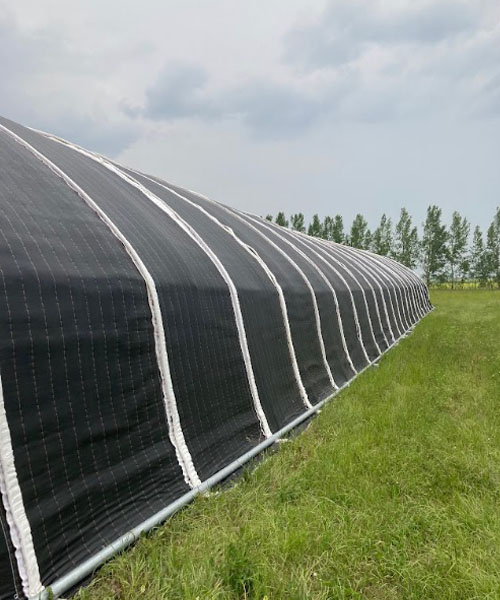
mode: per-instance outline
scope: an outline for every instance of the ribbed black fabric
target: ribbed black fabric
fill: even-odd
[[[238,212],[187,191],[130,171],[113,172],[104,164],[70,146],[1,118],[0,123],[50,160],[79,186],[106,215],[106,219],[28,148],[0,127],[0,370],[4,404],[18,482],[42,583],[47,586],[188,491],[186,457],[202,481],[259,444],[268,428],[275,432],[334,391],[334,386],[344,385],[393,341],[430,309],[426,289],[411,272],[388,260],[328,245]],[[0,600],[22,595],[16,538],[0,506]],[[172,387],[164,379],[166,366],[158,359],[159,338],[166,347]],[[157,296],[161,325],[153,311],[152,285]],[[175,402],[180,423],[167,422]],[[137,256],[150,278],[138,268]]]

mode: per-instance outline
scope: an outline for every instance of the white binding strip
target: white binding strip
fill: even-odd
[[[171,377],[160,303],[154,280],[136,251],[117,227],[106,214],[85,191],[54,163],[22,138],[0,124],[1,128],[27,149],[56,175],[62,179],[97,215],[124,247],[138,271],[144,279],[151,313],[154,335],[156,356],[161,378],[163,399],[168,423],[169,436],[173,445],[186,482],[192,487],[198,486],[201,482],[195,468],[183,434]]]
[[[404,281],[406,281],[408,285],[404,286],[410,293],[410,301],[414,307],[414,319],[417,321],[425,316],[428,311],[424,308],[426,304],[424,296],[424,291],[425,287],[422,282],[412,270],[405,267],[396,261],[387,257],[378,255],[364,249],[363,252],[375,260],[385,263],[388,267],[390,269],[398,272]],[[419,296],[423,300],[423,304],[418,300]]]
[[[21,586],[20,588],[18,584],[19,574],[19,570],[17,564],[17,560],[15,556],[15,548],[13,556],[11,550],[8,546],[7,552],[12,580],[15,592],[14,599],[21,598],[24,594]],[[0,535],[2,535],[7,545],[9,540],[11,540],[9,530],[9,526],[7,522],[2,518],[0,518]],[[2,498],[0,490],[0,499]],[[3,500],[1,503],[3,504]],[[0,488],[1,491],[1,485]]]
[[[378,345],[373,327],[369,306],[367,301],[365,289],[358,279],[354,274],[351,269],[323,248],[322,244],[318,242],[319,238],[315,238],[298,232],[293,232],[302,237],[307,237],[310,245],[317,248],[323,255],[327,257],[327,262],[333,261],[335,263],[346,272],[347,272],[359,288],[362,296],[365,309],[367,316],[371,338],[379,355],[383,352]],[[375,301],[375,307],[378,311],[377,303]],[[382,326],[381,328],[383,333]]]
[[[362,253],[359,254],[364,257],[364,260],[368,261],[377,266],[382,276],[391,283],[392,287],[399,296],[398,303],[400,307],[400,317],[402,326],[406,332],[411,327],[414,321],[413,310],[411,306],[411,298],[409,295],[409,287],[405,281],[396,270],[390,267],[382,262],[374,260],[372,256]]]
[[[396,270],[407,283],[407,287],[410,291],[411,296],[410,296],[414,309],[414,318],[416,322],[419,318],[423,318],[428,312],[425,308],[426,304],[423,291],[425,287],[420,279],[414,274],[412,270],[391,259],[384,257],[379,257],[375,255],[375,258],[382,261],[387,264],[389,268]]]
[[[430,308],[430,303],[428,300],[428,291],[421,280],[408,269],[405,267],[401,267],[401,274],[408,279],[409,284],[408,288],[411,292],[413,304],[415,305],[415,321],[425,316]]]
[[[389,323],[390,330],[393,341],[395,340],[394,333],[390,320],[387,308],[384,291],[386,291],[389,299],[389,303],[395,326],[397,330],[398,338],[402,335],[402,329],[404,330],[404,326],[401,319],[401,313],[398,299],[392,281],[389,280],[390,284],[394,290],[394,295],[397,303],[399,320],[396,314],[390,291],[387,287],[387,282],[382,279],[382,273],[376,264],[374,265],[373,261],[368,261],[365,256],[351,248],[338,244],[326,243],[339,252],[349,257],[361,269],[374,280],[383,298],[384,310],[385,316]]]
[[[153,179],[139,173],[143,177],[162,187],[187,202],[193,205],[222,227],[226,233],[230,234],[236,242],[248,252],[258,263],[264,270],[266,274],[273,284],[278,294],[282,314],[284,323],[288,347],[294,374],[301,398],[307,408],[311,408],[312,406],[303,383],[297,360],[290,327],[286,302],[282,289],[275,276],[265,262],[255,250],[239,238],[230,227],[225,226],[215,217],[206,211],[201,207],[187,198],[183,196],[173,189]],[[222,205],[216,205],[222,208],[226,208]],[[210,202],[215,203],[214,201],[207,199]],[[335,382],[333,382],[335,388],[337,388]]]
[[[381,292],[386,291],[389,298],[389,302],[397,332],[399,338],[407,328],[403,320],[404,319],[402,305],[399,298],[392,278],[388,277],[385,272],[378,263],[370,260],[364,255],[349,247],[339,244],[328,242],[336,249],[347,254],[363,268],[372,278],[378,282],[378,286]],[[394,297],[397,307],[397,311],[395,310],[392,296],[388,284],[393,289]]]
[[[45,135],[50,139],[68,147],[98,163],[115,174],[127,183],[138,190],[172,219],[172,221],[182,229],[208,257],[222,277],[228,288],[237,329],[239,342],[242,353],[254,407],[262,432],[266,437],[270,437],[272,433],[261,403],[254,375],[238,293],[233,281],[218,257],[193,227],[188,223],[174,210],[147,188],[135,179],[104,158],[87,151],[69,142],[60,140],[49,135]]]
[[[382,264],[372,260],[369,256],[350,247],[332,242],[329,243],[336,248],[341,247],[343,251],[350,253],[355,256],[358,261],[363,263],[373,276],[377,278],[388,292],[393,309],[393,313],[400,336],[410,328],[407,317],[407,306],[406,297],[404,294],[405,286],[401,286],[401,281],[393,271]],[[397,315],[394,309],[393,296],[397,307]],[[393,291],[392,297],[387,286],[388,284]]]
[[[396,263],[399,269],[410,282],[415,293],[415,295],[421,299],[421,303],[417,301],[421,316],[425,316],[432,307],[430,301],[428,288],[416,274],[414,271],[398,263]]]
[[[334,300],[336,315],[340,333],[343,350],[350,367],[354,373],[358,372],[353,363],[346,342],[340,309],[336,293],[332,285],[321,269],[304,252],[288,239],[279,232],[279,227],[269,222],[247,214],[245,216],[269,230],[270,232],[292,248],[314,269],[330,291]],[[232,211],[237,215],[236,211]]]
[[[393,270],[399,274],[402,280],[406,282],[405,288],[410,291],[410,301],[413,306],[413,316],[414,322],[426,315],[426,312],[417,298],[422,298],[421,292],[422,286],[422,282],[415,277],[410,269],[408,269],[396,261],[385,257],[376,255],[367,251],[363,251],[368,255],[374,259],[387,265],[388,268]]]
[[[407,280],[408,280],[414,291],[416,296],[422,300],[422,304],[418,303],[418,304],[422,317],[426,315],[431,308],[428,292],[428,288],[417,274],[411,269],[392,259],[384,257],[377,257],[383,259],[389,264],[398,269]]]
[[[384,314],[387,321],[392,341],[395,341],[394,328],[398,338],[402,332],[400,326],[400,321],[396,315],[396,311],[394,307],[392,296],[386,282],[380,275],[380,271],[370,263],[365,260],[363,256],[358,254],[354,251],[352,252],[346,251],[342,245],[335,245],[333,248],[350,259],[354,263],[364,272],[366,273],[375,284],[379,291],[382,299]],[[389,314],[389,307],[393,320],[392,324]],[[398,314],[400,313],[398,304]]]
[[[423,298],[423,290],[425,287],[419,278],[413,272],[396,261],[387,257],[375,254],[366,250],[360,250],[360,252],[386,268],[393,276],[398,277],[399,281],[403,283],[402,288],[405,294],[405,300],[408,310],[408,318],[412,321],[411,326],[426,315],[428,311],[424,309],[425,299],[422,305],[417,298]],[[409,304],[413,305],[411,310]]]
[[[403,316],[405,320],[405,325],[406,329],[410,329],[419,318],[415,306],[413,296],[413,289],[393,265],[384,262],[369,254],[363,253],[366,258],[376,264],[395,282],[396,288],[399,292],[403,308]]]
[[[382,271],[386,273],[386,278],[389,278],[395,282],[395,288],[399,293],[401,300],[402,312],[401,314],[405,321],[404,326],[406,330],[410,329],[418,318],[418,316],[414,302],[412,285],[411,287],[398,271],[393,264],[386,263],[382,260],[378,260],[379,256],[361,252],[365,259],[377,264]]]
[[[349,295],[353,312],[355,327],[358,340],[360,343],[361,349],[367,363],[371,364],[372,362],[368,355],[364,344],[363,335],[358,316],[358,314],[354,299],[349,285],[341,273],[328,261],[311,246],[305,242],[298,236],[292,236],[296,237],[298,242],[310,251],[329,267],[344,284],[345,285]],[[304,235],[304,236],[308,241],[309,237]],[[296,232],[288,232],[291,234]]]
[[[361,251],[365,256],[373,261],[378,263],[381,267],[385,268],[390,274],[398,280],[404,293],[407,317],[407,322],[410,328],[419,319],[419,315],[415,300],[415,291],[411,281],[408,281],[401,273],[402,269],[400,267],[399,263],[390,260],[386,258],[367,251]]]
[[[31,529],[26,513],[16,469],[10,432],[5,408],[2,383],[0,375],[0,492],[10,533],[10,537],[15,550],[15,555],[24,593],[28,598],[41,593],[44,588],[41,581],[38,563],[34,547]]]
[[[322,333],[321,320],[314,290],[309,280],[301,269],[292,258],[257,228],[237,214],[232,212],[223,205],[217,204],[217,206],[227,213],[232,215],[254,231],[275,249],[279,253],[283,256],[298,273],[306,285],[311,296],[315,316],[316,328],[322,356],[322,360],[329,379],[331,384],[334,389],[339,389],[332,374],[327,358]],[[150,177],[129,169],[139,175],[180,198],[197,209],[210,219],[225,231],[233,233],[233,237],[237,237],[233,230],[219,221],[215,216],[211,214],[202,207],[163,183],[161,183]]]
[[[425,307],[427,303],[426,298],[426,294],[424,294],[424,289],[427,294],[427,289],[421,280],[412,270],[393,260],[385,257],[377,257],[378,259],[383,261],[393,268],[399,271],[409,284],[413,291],[415,298],[417,311],[417,315],[419,312],[422,318],[424,316],[428,313]],[[422,304],[420,304],[418,298],[422,299]],[[430,309],[430,306],[426,307]]]
[[[409,327],[412,327],[420,318],[417,306],[414,286],[400,273],[398,268],[393,265],[395,264],[387,263],[382,260],[377,260],[377,257],[367,254],[368,257],[380,263],[380,265],[385,267],[393,276],[397,277],[404,295],[407,316],[407,320]]]
[[[367,275],[373,279],[372,273],[366,271],[360,263],[348,255],[342,252],[338,248],[330,246],[325,240],[320,240],[322,245],[329,250],[330,255],[344,257],[351,260],[347,263],[349,268],[353,269],[361,276],[368,286],[372,295],[382,335],[387,346],[391,345],[385,333],[379,306],[380,302],[373,285],[366,275]],[[378,285],[382,302],[382,306],[387,327],[393,342],[396,340],[393,332],[388,313],[384,295],[383,296],[382,288]]]

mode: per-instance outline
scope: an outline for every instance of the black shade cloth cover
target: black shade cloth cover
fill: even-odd
[[[100,550],[239,457],[341,387],[390,347],[431,309],[427,290],[415,274],[391,260],[304,236],[214,202],[202,196],[120,166],[69,143],[0,118],[0,495],[0,600],[15,597],[32,598]]]

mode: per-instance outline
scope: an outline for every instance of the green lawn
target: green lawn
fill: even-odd
[[[80,592],[79,599],[100,600],[105,598],[167,600],[188,599],[377,599],[451,599],[500,598],[500,292],[478,291],[435,291],[432,298],[437,309],[416,328],[415,332],[381,360],[380,368],[370,369],[331,402],[305,432],[288,442],[252,471],[246,472],[235,486],[201,497],[155,532],[102,568],[90,586]]]

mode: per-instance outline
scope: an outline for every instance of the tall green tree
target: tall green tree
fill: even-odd
[[[326,216],[323,223],[323,234],[324,238],[337,243],[345,243],[345,238],[343,220],[342,216],[338,214],[334,217]]]
[[[277,215],[275,221],[275,223],[283,227],[288,227],[289,223],[287,219],[286,218],[285,213],[280,211]]]
[[[365,234],[364,244],[363,245],[363,249],[370,250],[372,249],[373,241],[373,235],[370,229],[368,227]]]
[[[329,216],[325,216],[322,227],[322,237],[327,240],[332,240],[334,223],[334,219],[333,218]]]
[[[412,225],[412,219],[407,210],[402,207],[399,220],[396,225],[395,230],[392,253],[392,257],[396,260],[409,268],[415,268],[419,259],[420,250],[417,227]]]
[[[389,256],[392,252],[393,241],[392,226],[392,221],[384,213],[381,218],[379,226],[374,230],[371,248],[375,253],[384,256]]]
[[[355,217],[352,224],[349,239],[349,245],[353,247],[362,249],[366,249],[367,245],[367,233],[369,233],[368,224],[366,220],[362,215],[358,213]],[[371,237],[371,234],[368,236]]]
[[[334,218],[334,222],[332,227],[331,240],[337,243],[345,243],[345,239],[343,219],[341,215],[337,214]]]
[[[322,224],[319,218],[318,214],[314,214],[313,217],[312,221],[309,226],[308,229],[308,235],[315,237],[322,237],[323,235],[323,229]]]
[[[476,226],[474,230],[472,246],[470,254],[470,272],[476,284],[482,287],[486,285],[489,277],[489,269],[486,251],[481,230],[479,226]]]
[[[445,274],[444,271],[446,265],[448,233],[445,225],[441,223],[442,210],[435,205],[428,206],[426,219],[424,223],[423,236],[421,245],[422,251],[422,263],[425,279],[428,284],[435,278],[443,279]]]
[[[457,277],[461,274],[464,275],[464,271],[467,267],[466,257],[468,240],[470,231],[470,225],[466,218],[461,216],[457,211],[453,211],[452,220],[448,236],[446,251],[450,272],[451,287],[454,288]]]
[[[305,232],[305,219],[303,213],[296,213],[298,214],[293,214],[291,217],[291,225],[293,230],[301,232]]]
[[[497,208],[494,218],[487,231],[487,238],[486,243],[487,253],[487,262],[489,271],[498,288],[500,285],[500,208]]]

